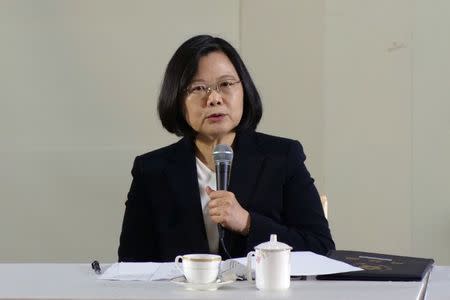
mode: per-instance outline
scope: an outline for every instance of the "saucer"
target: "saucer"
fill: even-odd
[[[231,283],[235,281],[234,280],[222,281],[219,279],[215,282],[203,284],[199,283],[191,283],[186,281],[186,278],[182,277],[177,277],[179,278],[172,279],[171,282],[172,282],[179,285],[184,286],[185,289],[190,290],[209,291],[213,291],[223,286]]]

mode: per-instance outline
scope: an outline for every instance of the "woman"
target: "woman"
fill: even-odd
[[[305,157],[300,142],[255,132],[262,115],[262,106],[259,95],[249,74],[237,51],[227,42],[222,39],[204,35],[189,39],[179,47],[168,64],[159,97],[158,110],[162,124],[169,132],[184,137],[176,143],[137,157],[132,170],[133,180],[128,196],[119,247],[119,261],[173,261],[177,255],[191,253],[220,253],[223,258],[244,256],[257,245],[268,240],[270,234],[276,233],[279,240],[292,246],[294,251],[312,251],[322,254],[335,247],[324,215],[319,196],[312,179],[304,164]],[[215,167],[211,151],[218,144],[227,144],[233,148],[234,154],[229,191],[215,191]],[[218,223],[224,228],[223,243],[219,243]]]

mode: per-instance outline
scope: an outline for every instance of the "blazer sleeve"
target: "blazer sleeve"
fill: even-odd
[[[247,250],[250,251],[257,245],[268,240],[269,235],[274,233],[278,235],[278,240],[282,241],[293,247],[293,251],[312,251],[321,254],[325,254],[331,249],[335,249],[335,245],[332,239],[327,220],[325,218],[319,195],[312,179],[304,163],[306,158],[301,145],[298,141],[293,141],[290,145],[286,160],[286,174],[283,186],[283,205],[281,222],[277,222],[270,218],[261,214],[250,211],[251,223],[249,234],[247,238]]]
[[[126,205],[120,238],[120,243],[118,253],[119,262],[131,262],[148,261],[150,257],[152,257],[154,250],[154,246],[151,239],[147,238],[151,235],[152,228],[149,204],[145,200],[146,189],[142,164],[139,155],[134,162],[132,170],[132,182],[126,203]]]

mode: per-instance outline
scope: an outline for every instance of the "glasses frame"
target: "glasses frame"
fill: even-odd
[[[230,87],[232,87],[239,83],[241,83],[241,80],[222,80],[212,84],[205,84],[207,89],[205,94],[203,94],[203,90],[201,93],[196,93],[191,90],[191,85],[188,86],[185,90],[188,96],[191,95],[197,95],[202,98],[205,97],[211,94],[213,90],[223,96],[224,95],[221,90],[220,85],[221,83],[228,82]]]

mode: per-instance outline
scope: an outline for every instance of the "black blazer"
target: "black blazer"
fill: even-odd
[[[225,229],[225,246],[232,257],[243,257],[257,245],[268,240],[271,233],[278,234],[278,240],[292,246],[294,251],[311,251],[321,254],[335,248],[314,182],[304,164],[305,156],[301,145],[298,141],[251,132],[237,134],[233,147],[234,153],[229,190],[233,192],[243,208],[249,211],[251,218],[250,232],[246,237]],[[119,249],[119,261],[173,261],[177,255],[192,253],[210,253],[202,214],[193,140],[187,138],[183,138],[176,143],[137,157],[132,170],[133,179],[126,204]]]

